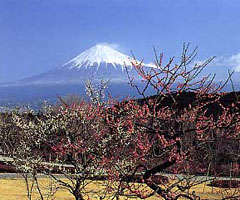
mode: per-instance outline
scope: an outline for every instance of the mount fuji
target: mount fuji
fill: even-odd
[[[133,63],[138,61],[106,45],[99,44],[88,49],[64,64],[63,65],[52,70],[38,75],[22,79],[13,83],[9,83],[8,85],[41,85],[64,84],[73,84],[84,83],[87,79],[98,80],[108,80],[112,83],[127,83],[128,81],[127,71],[129,71],[136,79],[139,77],[136,72],[136,70],[133,70]],[[150,64],[146,64],[145,67],[150,67]]]
[[[133,66],[133,63],[140,62],[104,44],[98,44],[83,52],[61,66],[44,73],[9,83],[4,83],[0,84],[0,106],[12,106],[25,104],[36,105],[40,105],[45,99],[49,102],[56,102],[57,96],[64,96],[71,94],[85,96],[85,82],[88,80],[97,81],[102,80],[109,81],[107,93],[108,92],[114,97],[118,97],[122,98],[128,96],[137,97],[138,95],[137,91],[129,86],[127,72],[127,70],[132,78],[133,76],[137,82],[139,79],[139,85],[141,86],[141,82],[139,76]],[[149,69],[154,66],[151,64],[141,64]],[[149,96],[154,92],[149,90]]]
[[[98,44],[83,52],[61,66],[44,73],[30,77],[25,78],[14,82],[4,83],[0,84],[0,105],[4,105],[8,104],[15,105],[16,102],[21,104],[32,103],[36,104],[36,102],[40,103],[44,100],[55,103],[57,96],[64,96],[70,94],[85,95],[85,82],[90,79],[94,82],[101,80],[109,81],[108,88],[108,92],[113,96],[117,97],[136,96],[137,92],[129,86],[127,72],[128,71],[131,77],[134,77],[136,81],[140,80],[139,76],[133,66],[133,63],[138,61],[104,44]],[[152,67],[151,64],[142,64],[147,67]]]

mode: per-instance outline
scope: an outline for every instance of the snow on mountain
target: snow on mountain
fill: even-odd
[[[139,62],[132,58],[113,49],[106,45],[99,44],[83,52],[61,66],[50,71],[34,76],[17,81],[0,85],[0,104],[5,105],[10,103],[23,102],[39,102],[43,100],[49,100],[56,99],[57,96],[63,96],[67,94],[76,94],[85,95],[85,89],[84,82],[89,79],[94,80],[109,80],[110,82],[108,89],[111,95],[117,97],[136,96],[138,95],[137,91],[129,86],[128,82],[129,82],[125,67],[127,68],[132,78],[135,77],[135,80],[140,80],[136,71],[132,66],[132,62]],[[147,67],[157,67],[152,63],[150,64],[142,64]],[[152,94],[150,89],[149,94]],[[140,81],[138,85],[142,84]]]
[[[78,55],[78,56],[74,58],[65,64],[64,63],[63,68],[75,69],[79,69],[83,67],[88,68],[86,67],[91,67],[96,66],[99,68],[102,63],[104,63],[107,65],[109,64],[116,68],[119,64],[122,68],[123,71],[125,65],[126,66],[132,66],[133,59],[128,56],[121,53],[117,51],[106,45],[103,45],[99,44],[95,46],[94,46]]]
[[[23,79],[15,82],[14,85],[32,85],[61,84],[84,83],[87,79],[98,80],[108,80],[113,83],[119,83],[128,82],[128,79],[126,71],[126,66],[133,77],[139,77],[134,69],[133,71],[132,63],[137,61],[130,57],[106,45],[99,44],[94,46],[75,57],[68,62],[61,66],[45,73]],[[150,67],[152,65],[144,65]]]

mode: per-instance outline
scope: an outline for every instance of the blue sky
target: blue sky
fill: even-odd
[[[84,50],[98,43],[109,43],[114,44],[124,53],[129,54],[132,50],[137,58],[143,58],[147,62],[153,61],[153,52],[152,47],[155,46],[159,51],[163,51],[167,57],[180,55],[183,42],[191,42],[192,46],[199,46],[199,54],[198,59],[202,60],[208,57],[217,56],[217,60],[209,68],[209,72],[217,72],[221,75],[227,72],[227,68],[240,68],[240,0],[0,0],[0,82],[16,80],[50,70],[63,64]]]

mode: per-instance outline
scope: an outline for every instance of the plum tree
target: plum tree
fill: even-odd
[[[229,104],[224,104],[221,99],[225,94],[220,91],[226,84],[214,85],[214,76],[208,76],[201,78],[200,74],[213,57],[201,63],[193,63],[196,55],[196,49],[189,53],[189,46],[185,44],[181,57],[176,64],[173,57],[164,65],[163,54],[156,58],[155,67],[149,68],[144,67],[141,63],[133,62],[134,67],[145,83],[143,87],[138,86],[128,73],[130,84],[135,87],[143,99],[139,100],[129,99],[121,102],[110,98],[105,104],[98,100],[102,93],[97,93],[97,96],[90,91],[93,102],[84,101],[67,103],[61,98],[62,105],[56,108],[50,107],[38,114],[26,115],[19,113],[14,113],[12,128],[9,132],[11,136],[4,138],[19,138],[14,140],[14,144],[8,141],[3,142],[5,146],[10,147],[16,151],[9,151],[10,156],[21,158],[20,165],[25,165],[28,157],[34,165],[34,173],[44,173],[53,179],[56,183],[65,188],[78,200],[89,199],[93,192],[87,189],[92,180],[102,179],[101,191],[97,191],[98,198],[105,198],[136,197],[144,199],[154,196],[168,200],[187,199],[200,199],[199,194],[192,188],[210,180],[208,176],[211,175],[213,179],[220,174],[221,169],[217,168],[220,156],[231,163],[232,168],[228,167],[232,175],[239,175],[239,158],[239,153],[238,149],[240,128],[240,102],[238,96]],[[239,192],[237,188],[234,193],[228,192],[223,198],[239,199]],[[155,96],[149,97],[145,95],[150,86],[155,90]],[[215,113],[211,112],[216,104],[219,111]],[[59,177],[55,172],[61,172],[66,179]],[[198,177],[199,173],[206,176],[202,178]],[[159,175],[167,173],[168,178]]]

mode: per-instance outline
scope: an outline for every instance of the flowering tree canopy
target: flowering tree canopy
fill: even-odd
[[[81,100],[77,103],[67,103],[62,100],[62,105],[55,108],[49,107],[37,115],[28,116],[21,113],[12,113],[12,127],[8,138],[18,138],[13,146],[10,140],[3,140],[5,147],[15,147],[8,153],[19,161],[16,165],[26,165],[29,157],[32,162],[27,167],[34,167],[36,173],[40,172],[48,175],[59,184],[68,190],[77,200],[89,199],[91,191],[86,189],[91,180],[103,179],[102,193],[97,195],[102,198],[136,197],[143,199],[153,196],[160,197],[167,200],[176,200],[181,198],[190,199],[201,199],[191,188],[209,180],[196,178],[196,175],[215,176],[226,175],[220,163],[224,163],[221,159],[229,161],[232,167],[225,165],[232,174],[239,175],[239,150],[240,116],[239,107],[240,103],[237,93],[233,93],[234,100],[226,104],[223,100],[226,94],[220,91],[224,85],[215,85],[211,76],[200,78],[199,74],[213,58],[201,63],[192,64],[197,51],[188,54],[188,44],[184,48],[179,62],[175,64],[173,57],[164,65],[163,54],[156,61],[154,68],[146,68],[140,63],[133,63],[134,67],[143,80],[144,86],[140,88],[128,72],[130,84],[135,87],[143,99],[136,100],[130,99],[121,102],[109,99],[108,102],[102,103],[98,98],[103,94],[93,95],[90,85],[88,88],[94,102],[88,102]],[[155,90],[155,96],[149,97],[144,95],[150,86]],[[239,198],[239,192],[226,194],[223,198]],[[56,171],[65,175],[66,181],[55,175]],[[164,177],[161,173],[167,173],[169,177]]]

